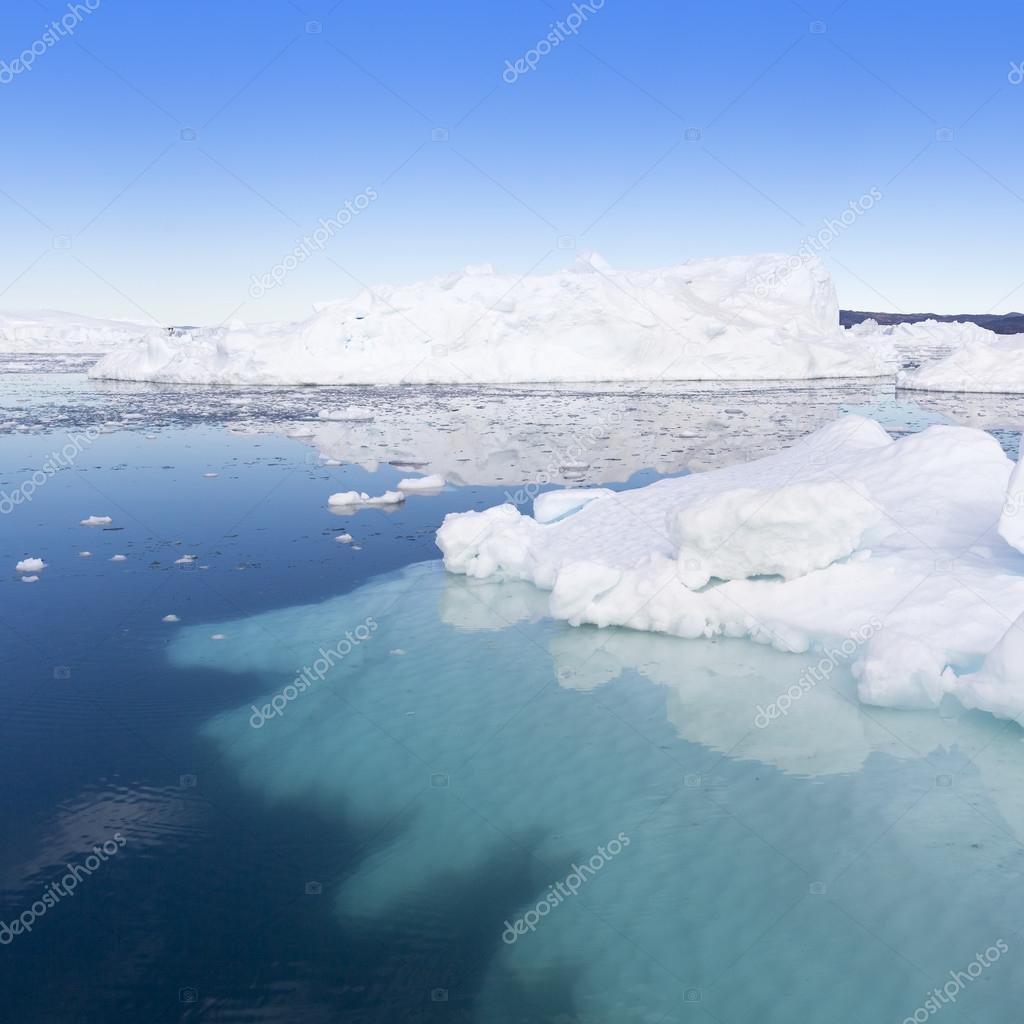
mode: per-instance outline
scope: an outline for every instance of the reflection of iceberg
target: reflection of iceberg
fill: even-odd
[[[661,1020],[696,990],[718,1019],[775,1022],[818,1019],[816,1007],[829,997],[832,1022],[901,1019],[948,968],[950,947],[931,944],[935,892],[964,891],[972,898],[947,903],[945,926],[973,943],[1016,920],[1019,908],[1003,905],[1004,858],[1024,824],[1016,809],[1021,750],[987,715],[946,722],[936,714],[865,712],[835,692],[851,685],[841,668],[785,718],[760,731],[752,723],[758,706],[791,685],[808,659],[737,641],[687,642],[614,630],[571,629],[543,618],[533,587],[453,579],[428,563],[374,581],[354,593],[313,606],[275,611],[219,627],[229,639],[211,644],[209,624],[183,630],[169,647],[173,663],[257,675],[265,692],[277,691],[355,625],[371,615],[380,628],[277,718],[254,730],[249,707],[216,717],[205,730],[248,789],[275,803],[312,806],[382,838],[335,894],[339,914],[357,921],[405,913],[412,895],[437,889],[451,898],[451,879],[475,879],[512,849],[535,857],[535,891],[501,912],[513,919],[620,831],[632,844],[528,936],[498,950],[478,1002],[480,1021],[523,1020],[527,995],[549,985],[570,989],[576,1020]],[[968,883],[958,851],[975,839],[986,846]],[[957,792],[977,808],[934,787],[938,772],[957,773]],[[883,870],[859,856],[868,847],[887,858]],[[825,902],[807,894],[819,879],[830,886]],[[916,973],[891,952],[894,945],[923,968]],[[855,923],[869,917],[877,940]],[[913,807],[924,798],[927,828]],[[507,880],[495,873],[493,891],[501,893]]]
[[[569,389],[550,386],[448,390],[407,388],[375,397],[376,419],[371,423],[337,423],[315,419],[303,421],[304,441],[312,445],[323,459],[357,464],[371,471],[384,464],[415,468],[425,474],[437,473],[454,484],[505,485],[516,504],[527,504],[543,483],[622,483],[639,469],[650,468],[666,473],[724,465],[779,449],[831,421],[848,405],[891,401],[892,386],[848,381],[837,384],[759,388],[746,384],[677,384],[661,382],[641,388],[612,384]]]

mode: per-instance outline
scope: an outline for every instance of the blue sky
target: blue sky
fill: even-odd
[[[874,187],[883,197],[835,239],[825,257],[846,308],[980,313],[1024,308],[1024,261],[1019,257],[1024,209],[1024,89],[1011,65],[1024,63],[1024,8],[1017,2],[917,5],[869,1],[596,0],[574,36],[551,26],[572,14],[575,0],[403,0],[94,0],[69,33],[43,38],[48,23],[68,14],[68,5],[47,0],[9,0],[0,18],[0,109],[7,145],[0,173],[0,309],[53,308],[179,323],[302,318],[319,302],[352,294],[368,283],[411,281],[483,261],[512,272],[551,271],[571,262],[574,248],[598,250],[615,267],[646,267],[711,255],[791,250]],[[253,299],[251,279],[272,271],[306,234],[370,188],[377,196],[276,287]],[[513,82],[501,76],[551,31],[567,36]],[[38,52],[30,69],[13,63],[35,43]]]

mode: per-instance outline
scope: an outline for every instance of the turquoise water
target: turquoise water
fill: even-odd
[[[1024,418],[1020,404],[908,403],[878,388],[712,394],[675,388],[643,397],[613,392],[262,391],[89,386],[72,364],[62,374],[26,360],[0,380],[0,492],[18,488],[71,431],[106,424],[81,456],[0,521],[1,766],[0,923],[28,920],[32,928],[0,939],[4,1019],[20,1022],[175,1021],[756,1022],[1013,1021],[1021,1004],[1024,746],[1017,726],[948,706],[929,713],[861,707],[844,664],[767,724],[758,716],[817,661],[740,641],[688,642],[619,630],[574,629],[546,618],[546,597],[526,585],[472,582],[443,572],[432,537],[443,516],[546,487],[537,473],[555,465],[557,481],[635,487],[662,474],[766,451],[843,408],[871,409],[895,432],[958,417],[990,428],[1011,451]],[[401,509],[334,516],[324,502],[333,490],[390,488],[413,467],[458,478],[439,495],[411,497]],[[360,428],[316,423],[316,408],[353,402],[381,408],[377,424]],[[110,840],[116,847],[68,894],[33,912],[41,894]],[[577,426],[625,403],[637,416],[582,449]],[[24,584],[12,566],[26,555],[46,558],[38,583]],[[109,528],[80,527],[88,514],[111,515]]]

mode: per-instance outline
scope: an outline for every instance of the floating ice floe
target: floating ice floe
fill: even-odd
[[[858,638],[851,664],[863,702],[897,707],[931,707],[950,693],[969,705],[1013,718],[1024,711],[1024,660],[1014,678],[1004,667],[1020,649],[1008,641],[987,671],[1007,677],[999,696],[969,677],[1024,614],[1024,558],[1005,538],[1019,541],[1010,479],[1013,466],[993,437],[980,430],[938,425],[894,442],[874,420],[849,415],[783,451],[754,462],[663,481],[592,502],[563,519],[544,524],[509,505],[447,516],[436,537],[449,571],[475,577],[527,581],[549,592],[549,614],[574,624],[616,625],[686,637],[747,636],[786,651],[804,651]]]
[[[179,618],[176,614],[171,613],[164,616],[161,621],[165,623],[175,623],[180,621]]]
[[[398,490],[404,492],[440,492],[445,486],[446,482],[443,476],[435,474],[422,477],[401,479],[397,485]]]
[[[335,493],[329,496],[327,504],[331,507],[349,507],[353,508],[364,507],[386,506],[399,504],[405,500],[405,495],[397,491],[387,491],[378,496],[370,496],[366,492],[351,491]]]
[[[79,557],[85,558],[92,557],[92,553],[89,551],[79,551]]]
[[[102,516],[90,515],[90,516],[80,521],[80,525],[89,526],[95,526],[108,525],[112,523],[112,518],[109,516]]]
[[[182,330],[130,344],[101,359],[89,373],[94,378],[229,384],[488,383],[677,380],[797,380],[888,375],[893,369],[883,349],[857,341],[841,329],[835,288],[820,262],[806,259],[793,268],[785,254],[694,260],[672,267],[639,271],[615,271],[596,255],[580,256],[573,268],[540,277],[498,273],[486,265],[419,283],[366,290],[353,299],[323,306],[306,322]]]
[[[352,535],[346,532],[344,532],[335,536],[336,541],[343,544],[353,544],[353,539]]]
[[[111,557],[112,558],[109,560],[117,562],[124,561],[127,559],[127,556],[123,554],[116,554]]]
[[[21,579],[23,583],[32,583],[36,582],[41,578],[37,575],[23,575]]]
[[[18,561],[14,569],[20,573],[27,573],[40,571],[47,566],[43,559],[35,557],[31,557]]]

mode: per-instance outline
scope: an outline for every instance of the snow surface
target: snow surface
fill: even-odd
[[[0,312],[0,353],[105,353],[125,345],[154,339],[167,334],[166,328],[153,324],[149,325],[117,320],[104,320],[81,315],[56,311]]]
[[[833,281],[818,260],[805,261],[792,271],[784,254],[689,261],[674,267],[636,272],[613,270],[596,255],[581,256],[571,269],[543,276],[502,274],[485,265],[416,284],[367,289],[355,298],[322,307],[307,321],[182,330],[130,344],[102,358],[89,373],[95,378],[229,384],[484,383],[616,380],[781,380],[880,376],[892,371],[873,345],[852,344],[841,326]],[[766,297],[758,293],[764,280],[777,281]]]
[[[669,480],[595,501],[565,519],[544,525],[507,504],[484,511],[448,514],[436,538],[449,571],[477,578],[524,580],[550,592],[549,613],[572,624],[616,625],[686,637],[745,636],[787,651],[802,651],[859,637],[852,666],[863,702],[896,707],[934,707],[948,692],[993,713],[1007,715],[1008,701],[987,699],[988,690],[960,682],[996,646],[1024,611],[1024,558],[997,533],[1013,466],[991,434],[966,427],[936,426],[894,442],[874,420],[848,415],[783,451],[754,462]],[[694,590],[701,577],[718,574],[750,576]],[[722,536],[715,512],[726,512],[738,526],[734,534]],[[1013,696],[1024,712],[1024,674],[1019,673]],[[691,567],[680,563],[684,538],[696,553]],[[765,500],[748,504],[736,492],[757,491]]]

